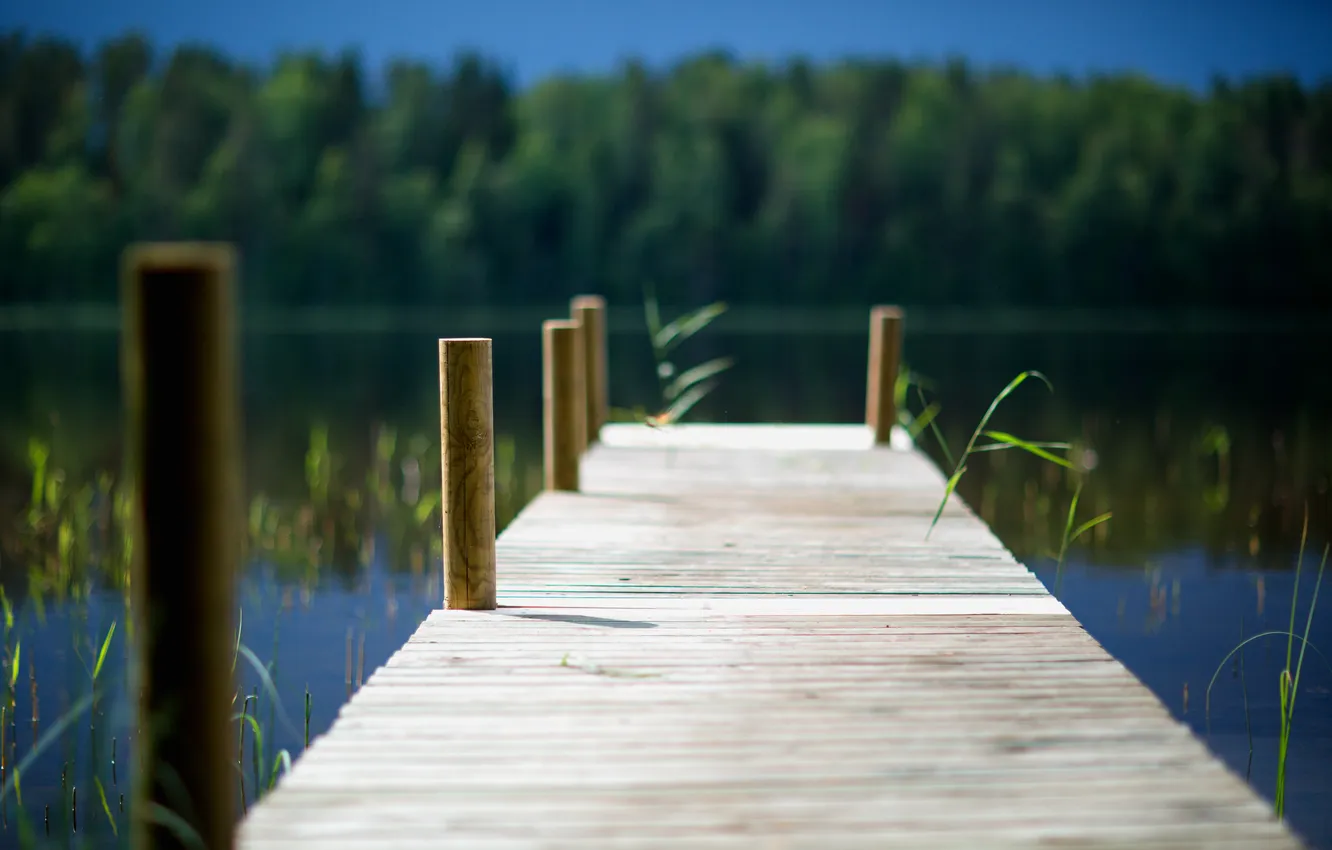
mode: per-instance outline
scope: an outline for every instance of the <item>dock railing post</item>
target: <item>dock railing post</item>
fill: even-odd
[[[885,445],[890,442],[892,429],[897,420],[894,393],[900,365],[902,337],[903,311],[897,306],[880,305],[872,308],[870,322],[866,417],[866,424],[872,429],[874,444]]]
[[[585,428],[588,446],[598,441],[601,428],[609,418],[606,300],[600,295],[580,295],[571,300],[571,316],[581,324],[583,335],[584,377],[584,388],[586,399]]]
[[[497,603],[492,346],[491,339],[458,339],[438,339],[441,440],[441,493],[445,605],[447,609],[493,610]]]
[[[235,624],[235,584],[241,557],[239,425],[235,350],[234,295],[235,255],[230,245],[213,243],[151,243],[131,245],[121,257],[122,318],[121,369],[125,397],[128,459],[134,485],[132,596],[138,687],[132,846],[141,850],[184,847],[186,838],[149,814],[157,807],[177,815],[205,848],[224,850],[233,846],[235,824],[234,727],[229,719],[234,688],[231,666]]]
[[[578,491],[580,484],[580,457],[586,447],[586,439],[580,424],[587,411],[584,389],[585,375],[582,352],[583,332],[579,323],[571,320],[546,320],[542,327],[543,359],[543,410],[544,486],[546,490]]]

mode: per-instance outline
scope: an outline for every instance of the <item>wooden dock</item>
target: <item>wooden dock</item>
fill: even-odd
[[[581,461],[579,492],[545,491],[506,530],[497,543],[498,610],[437,610],[342,709],[340,717],[239,827],[238,846],[252,850],[296,848],[810,848],[1293,848],[1302,846],[1259,797],[1093,639],[962,503],[954,499],[927,542],[926,532],[945,479],[915,448],[875,440],[873,426],[609,426]]]

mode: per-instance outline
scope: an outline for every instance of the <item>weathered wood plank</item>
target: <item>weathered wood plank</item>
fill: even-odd
[[[864,426],[691,426],[660,431],[608,424],[580,468],[582,492],[544,492],[508,529],[497,544],[499,607],[496,611],[436,611],[343,708],[338,719],[241,826],[241,846],[251,850],[320,846],[464,847],[917,848],[1300,848],[1263,802],[1088,633],[961,503],[952,502],[928,541],[925,536],[945,479],[922,455],[901,446],[874,448]]]

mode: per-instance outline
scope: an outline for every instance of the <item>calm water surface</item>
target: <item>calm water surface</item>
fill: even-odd
[[[957,451],[995,393],[1022,369],[1042,369],[1057,392],[1029,382],[1002,405],[992,425],[1030,439],[1075,441],[1095,453],[1096,463],[1080,498],[1079,521],[1110,510],[1114,519],[1083,538],[1057,573],[1054,558],[1073,486],[1060,472],[1033,458],[998,452],[973,461],[959,492],[1100,640],[1240,774],[1270,799],[1276,767],[1279,670],[1286,660],[1284,639],[1259,639],[1223,666],[1206,711],[1208,682],[1241,636],[1288,628],[1297,554],[1306,508],[1310,540],[1295,613],[1302,632],[1328,527],[1332,439],[1332,377],[1321,367],[1325,343],[1315,335],[1283,334],[912,336],[908,330],[906,359],[932,386],[945,439]],[[310,735],[326,731],[350,691],[404,641],[439,600],[437,516],[428,500],[438,485],[435,337],[387,334],[249,335],[244,350],[247,479],[252,498],[250,551],[241,584],[241,639],[275,683],[279,705],[244,656],[237,664],[242,689],[235,711],[254,715],[264,735],[260,754],[250,731],[238,746],[247,802],[269,780],[279,748],[298,756],[304,744],[308,688]],[[107,846],[125,842],[130,742],[124,573],[116,549],[114,496],[102,498],[97,479],[120,471],[120,414],[114,334],[0,333],[0,577],[14,620],[4,633],[4,781],[22,773],[0,808],[2,846]],[[691,341],[681,352],[681,367],[725,353],[738,363],[691,418],[718,421],[858,421],[863,415],[865,339],[856,335],[781,337],[719,334]],[[540,345],[536,335],[496,335],[494,357],[500,518],[512,516],[540,485]],[[1287,810],[1293,826],[1316,846],[1332,848],[1332,669],[1310,652],[1300,684],[1288,773]],[[41,545],[29,515],[34,437],[71,517],[79,488],[88,484],[82,532],[47,529]],[[637,334],[611,338],[612,404],[654,406],[650,351]],[[54,724],[89,693],[104,641],[96,707],[60,731]],[[1332,652],[1332,611],[1317,611],[1310,640]],[[53,743],[23,765],[44,735]],[[485,332],[442,328],[441,335]]]

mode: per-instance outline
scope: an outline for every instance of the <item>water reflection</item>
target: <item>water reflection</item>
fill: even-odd
[[[971,462],[958,492],[1115,655],[1265,795],[1274,788],[1279,672],[1286,644],[1263,639],[1244,653],[1243,689],[1235,662],[1222,671],[1205,712],[1207,681],[1242,634],[1289,626],[1294,559],[1306,506],[1313,552],[1329,537],[1330,377],[1319,370],[1321,340],[1275,334],[1262,340],[1052,335],[1015,339],[909,335],[905,359],[936,386],[940,429],[956,453],[997,390],[1023,369],[1040,368],[1057,391],[1027,385],[1001,406],[992,426],[1031,439],[1069,441],[1097,459],[1080,493],[1079,520],[1113,510],[1114,520],[1091,529],[1071,550],[1057,582],[1055,561],[1076,482],[1068,472],[1018,452],[991,452]],[[302,751],[308,686],[312,735],[326,730],[344,700],[440,603],[436,337],[403,334],[329,337],[248,336],[245,353],[247,564],[241,583],[241,636],[275,682],[280,702],[264,691],[259,673],[240,661],[238,706],[254,717],[264,740],[237,742],[249,800],[274,776],[277,750]],[[54,722],[89,693],[89,672],[114,622],[98,705],[23,773],[20,791],[0,806],[6,844],[24,827],[40,837],[49,806],[53,836],[70,836],[76,814],[81,836],[110,842],[126,822],[119,806],[132,767],[127,682],[126,590],[115,335],[0,334],[0,583],[14,616],[5,633],[0,759],[7,778]],[[863,415],[865,344],[861,336],[735,337],[715,334],[689,341],[690,362],[733,355],[737,362],[692,416],[713,421],[858,421]],[[494,358],[499,520],[505,523],[540,486],[540,345],[537,333],[495,339]],[[1288,813],[1296,828],[1322,846],[1331,846],[1332,670],[1310,662],[1301,683],[1288,776]],[[624,333],[610,338],[611,397],[616,406],[652,406],[658,389],[647,339]],[[1332,617],[1314,618],[1312,642],[1328,648]],[[46,464],[36,516],[31,511],[36,458]]]

